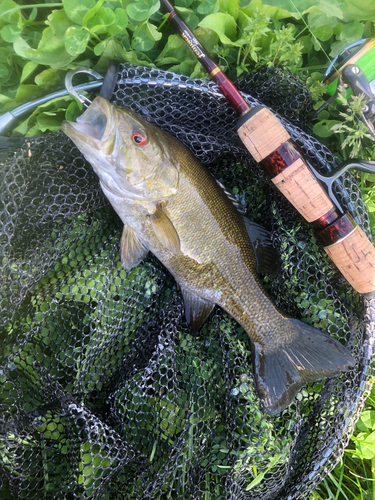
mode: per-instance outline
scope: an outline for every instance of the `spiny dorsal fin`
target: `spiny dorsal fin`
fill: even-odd
[[[246,210],[245,207],[242,206],[231,192],[227,190],[225,186],[219,181],[216,179],[217,184],[222,188],[226,196],[231,200],[232,204],[236,207],[237,211],[241,213],[242,214],[246,214]]]
[[[139,264],[148,253],[148,249],[141,243],[133,229],[128,226],[129,225],[124,225],[122,234],[121,239],[120,245],[121,253],[120,251],[122,267],[127,270],[132,268]]]
[[[169,250],[176,255],[179,255],[180,251],[180,240],[176,230],[170,220],[164,212],[162,207],[160,203],[156,203],[156,210],[153,214],[149,216],[155,234],[161,243]]]
[[[243,217],[248,235],[252,244],[256,260],[258,273],[271,274],[276,274],[280,273],[280,266],[281,268],[280,259],[278,253],[272,245],[271,237],[271,233],[262,226],[252,221],[245,217]]]
[[[181,287],[181,291],[184,299],[185,313],[186,319],[191,328],[194,334],[196,333],[209,315],[214,307],[214,304],[203,299],[195,295],[189,291]]]

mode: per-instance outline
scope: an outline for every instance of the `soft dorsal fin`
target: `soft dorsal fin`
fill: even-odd
[[[148,253],[148,249],[141,243],[133,229],[128,226],[129,225],[124,225],[122,234],[121,239],[120,245],[121,253],[120,251],[122,267],[127,270],[132,268],[139,264]]]
[[[245,217],[243,217],[248,235],[252,244],[256,260],[258,273],[271,274],[276,274],[280,273],[280,260],[277,250],[272,246],[271,233],[262,226],[256,223],[251,221]]]
[[[180,288],[183,296],[185,309],[185,314],[187,322],[190,326],[193,333],[196,333],[204,322],[213,309],[215,304],[212,303],[200,298],[186,289]]]
[[[176,255],[179,255],[180,251],[180,239],[175,228],[174,228],[173,224],[168,217],[164,212],[162,207],[160,203],[156,203],[156,210],[153,214],[149,216],[155,234],[161,243],[169,250]]]
[[[263,274],[279,274],[281,265],[279,256],[276,250],[272,245],[271,236],[270,232],[260,225],[251,221],[244,216],[246,210],[235,197],[221,182],[216,179],[217,184],[221,187],[227,197],[243,217],[245,223],[246,229],[251,241],[255,256],[257,265],[257,272]]]

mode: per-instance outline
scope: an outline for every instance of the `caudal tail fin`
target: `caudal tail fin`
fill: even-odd
[[[336,340],[314,328],[295,319],[286,319],[290,342],[280,346],[272,352],[267,348],[255,343],[253,347],[254,351],[255,380],[258,393],[267,412],[273,414],[280,412],[292,402],[297,393],[306,383],[332,377],[355,364],[354,360],[347,349]]]

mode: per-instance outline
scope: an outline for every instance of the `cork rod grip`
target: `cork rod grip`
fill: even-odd
[[[289,163],[279,164],[278,159],[274,160],[274,170],[267,167],[273,183],[284,195],[308,222],[315,222],[324,217],[336,208],[324,189],[308,167],[302,155]],[[363,294],[375,292],[375,248],[360,228],[356,226],[349,234],[343,234],[333,242],[328,240],[324,245],[327,253],[347,280],[358,292]],[[244,144],[256,161],[265,167],[275,155],[275,151],[288,151],[290,137],[287,131],[273,113],[265,107],[256,107],[240,118],[237,129],[239,136]],[[337,226],[342,218],[337,215]]]
[[[271,180],[275,185],[293,205],[298,211],[308,222],[312,222],[321,217],[332,209],[334,205],[326,193],[306,165],[302,160],[298,160],[288,167],[282,172]]]
[[[271,179],[276,186],[309,223],[318,219],[334,207],[334,205],[323,188],[302,159],[298,159]],[[238,129],[239,136],[246,147],[257,162],[261,162],[280,146],[288,141],[290,138],[289,134],[272,112],[266,108],[262,107],[259,111],[250,114],[250,116]]]
[[[364,233],[361,228],[357,226],[348,236],[337,242],[325,248],[326,252],[333,261],[343,275],[352,286],[361,294],[372,293],[375,289],[375,249]]]

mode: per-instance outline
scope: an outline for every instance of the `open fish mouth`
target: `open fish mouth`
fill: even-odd
[[[100,141],[104,135],[107,123],[107,116],[103,113],[99,113],[91,122],[81,121],[82,117],[77,118],[77,123],[69,122],[72,127],[78,132]]]
[[[71,139],[84,141],[85,137],[98,142],[104,141],[108,137],[111,132],[112,128],[111,120],[107,119],[110,115],[109,103],[99,97],[97,97],[85,112],[76,119],[76,122],[68,121],[64,121],[62,125],[62,129]]]

